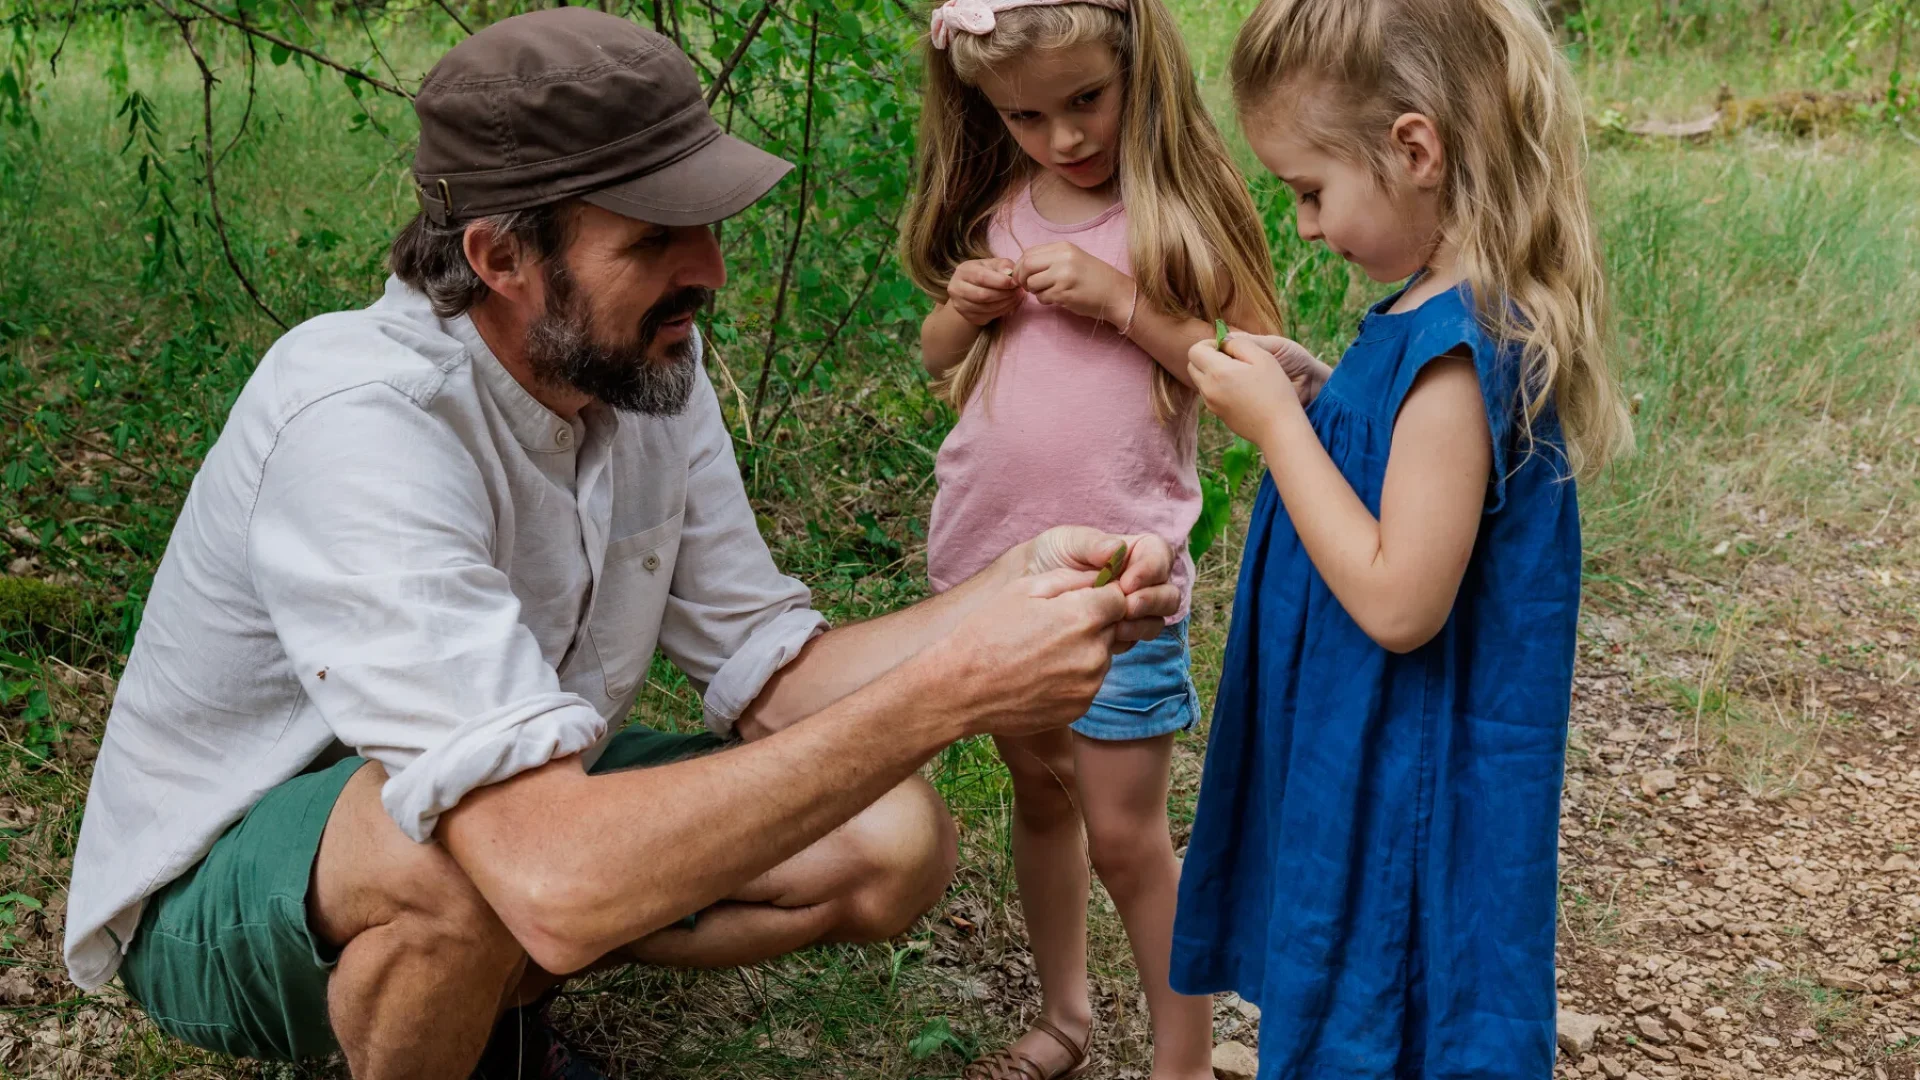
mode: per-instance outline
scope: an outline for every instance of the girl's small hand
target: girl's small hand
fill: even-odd
[[[1300,410],[1305,392],[1292,378],[1279,358],[1257,344],[1252,336],[1237,333],[1229,335],[1224,353],[1216,349],[1211,338],[1196,343],[1188,352],[1189,368],[1195,386],[1211,409],[1234,433],[1264,446],[1272,423],[1286,413]],[[1269,339],[1282,341],[1305,354],[1305,350],[1285,339]]]
[[[1021,302],[1023,291],[1015,279],[1015,263],[1005,257],[965,261],[956,267],[947,289],[948,302],[956,312],[973,325],[983,327],[1013,310]]]
[[[1331,374],[1332,368],[1321,361],[1297,342],[1279,335],[1259,335],[1245,334],[1240,336],[1258,348],[1274,356],[1288,375],[1294,382],[1300,403],[1304,406],[1310,405]],[[1229,334],[1229,342],[1236,335]]]
[[[1106,320],[1117,327],[1125,323],[1135,284],[1126,274],[1070,243],[1062,242],[1027,249],[1015,269],[1015,281],[1042,303],[1059,306],[1084,317]]]

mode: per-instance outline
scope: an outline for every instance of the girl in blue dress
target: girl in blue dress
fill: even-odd
[[[1171,982],[1182,993],[1233,990],[1262,1008],[1259,1078],[1548,1078],[1553,1064],[1556,838],[1582,570],[1575,483],[1631,442],[1628,421],[1600,345],[1605,289],[1583,178],[1582,126],[1572,81],[1533,0],[1263,0],[1236,40],[1231,71],[1241,120],[1258,158],[1294,190],[1301,238],[1323,242],[1378,281],[1406,283],[1364,316],[1356,342],[1331,372],[1290,340],[1238,334],[1194,346],[1189,357],[1196,388],[1230,428],[1259,445],[1269,468],[1253,510],[1175,927]]]

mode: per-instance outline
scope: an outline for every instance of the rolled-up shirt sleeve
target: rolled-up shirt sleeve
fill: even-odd
[[[691,433],[685,515],[678,557],[659,639],[661,649],[702,693],[706,723],[717,735],[730,736],[740,715],[760,693],[769,679],[828,625],[811,607],[810,591],[797,580],[779,572],[760,533],[735,460],[730,439],[711,383],[702,377],[688,406],[687,428]]]
[[[422,843],[430,838],[439,817],[470,791],[590,747],[605,731],[605,720],[584,698],[562,691],[557,674],[521,618],[519,601],[492,557],[494,520],[488,487],[471,453],[446,426],[390,385],[374,384],[346,390],[312,405],[284,425],[262,471],[247,536],[248,569],[295,676],[340,741],[387,768],[383,805],[405,834]]]

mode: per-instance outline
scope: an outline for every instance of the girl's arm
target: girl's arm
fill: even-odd
[[[940,302],[923,321],[921,335],[923,362],[930,375],[938,378],[963,360],[984,328],[965,319],[948,302]]]
[[[947,296],[923,322],[921,337],[923,360],[930,374],[937,378],[963,360],[985,327],[1018,306],[1024,294],[1014,279],[1014,262],[1003,258],[964,261],[956,267],[947,287]]]
[[[1062,242],[1027,249],[1015,270],[1016,281],[1043,303],[1057,304],[1086,317],[1101,319],[1121,331],[1185,386],[1193,386],[1188,351],[1197,340],[1214,336],[1213,324],[1187,315],[1166,314],[1138,296],[1136,280],[1073,244]],[[1278,328],[1252,325],[1257,316],[1241,309],[1228,313],[1236,328],[1266,332]]]
[[[1189,356],[1197,388],[1230,428],[1260,446],[1279,494],[1310,558],[1348,614],[1376,643],[1394,652],[1409,652],[1432,640],[1449,616],[1477,536],[1492,465],[1491,439],[1478,378],[1470,357],[1450,354],[1430,361],[1414,382],[1396,420],[1378,519],[1365,506],[1326,453],[1300,405],[1294,387],[1276,358],[1237,335],[1222,354],[1209,339],[1193,346]]]

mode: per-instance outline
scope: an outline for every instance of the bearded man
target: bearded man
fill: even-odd
[[[870,941],[899,933],[943,894],[955,860],[953,825],[917,768],[956,738],[1058,728],[1085,712],[1113,652],[1158,633],[1176,604],[1166,543],[1139,536],[1118,583],[1088,587],[1123,539],[1072,527],[1048,530],[950,593],[867,623],[827,630],[802,584],[778,572],[754,523],[693,319],[727,277],[711,225],[760,199],[790,166],[718,130],[688,60],[664,37],[583,7],[508,18],[461,43],[437,64],[418,94],[420,213],[395,240],[385,295],[369,308],[311,319],[278,341],[247,384],[195,480],[156,576],[96,762],[69,895],[66,961],[87,990],[116,976],[164,1032],[232,1055],[289,1060],[342,1050],[356,1077],[595,1076],[538,1021],[537,1003],[566,975],[615,964],[739,966],[822,941]],[[708,731],[684,735],[625,725],[657,648],[703,696]]]

